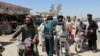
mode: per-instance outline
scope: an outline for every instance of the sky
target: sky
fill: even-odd
[[[72,16],[70,17],[76,16],[80,18],[85,18],[88,13],[93,14],[93,17],[100,17],[100,10],[99,12],[100,8],[100,0],[0,0],[1,1],[13,4],[22,6],[26,7],[31,8],[33,13],[38,12],[39,10],[39,12],[43,11],[47,11],[48,12],[51,6],[51,4],[53,4],[58,5],[56,4],[61,3],[62,5],[62,7],[61,14],[65,16]]]

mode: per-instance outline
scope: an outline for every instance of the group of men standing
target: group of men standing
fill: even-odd
[[[76,31],[76,27],[80,24],[80,20],[77,20],[76,15],[73,20],[69,17],[71,16],[67,16],[67,17],[65,20],[64,17],[61,15],[57,17],[58,21],[52,19],[54,18],[52,16],[48,16],[47,19],[43,22],[44,28],[44,32],[43,30],[44,35],[45,43],[44,42],[46,49],[47,55],[49,56],[53,56],[54,43],[53,28],[54,27],[57,25],[63,25],[64,27],[62,29],[67,32],[69,33],[67,34],[69,34],[71,38],[71,42],[75,43],[74,42],[74,39],[76,35],[77,29]],[[11,40],[12,40],[17,37],[21,32],[22,34],[22,43],[26,38],[31,37],[32,41],[32,45],[31,48],[35,47],[33,46],[36,45],[37,45],[38,40],[36,39],[38,39],[38,35],[37,30],[34,24],[33,23],[31,18],[30,17],[26,17],[25,20],[25,24],[19,27],[19,28],[13,35]],[[92,19],[92,14],[88,14],[87,17],[89,24],[88,28],[86,29],[88,29],[87,32],[87,36],[89,47],[89,49],[94,51],[94,53],[97,49],[96,41],[97,39],[96,31],[98,27],[95,21],[93,20]],[[35,53],[34,51],[34,55],[37,56]],[[36,47],[38,46],[35,46]]]

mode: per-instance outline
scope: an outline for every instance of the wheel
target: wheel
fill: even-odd
[[[24,50],[19,49],[18,52],[18,56],[25,56]]]
[[[59,56],[60,56],[60,50],[61,49],[57,48],[56,55]]]
[[[71,56],[70,50],[68,48],[66,51],[66,56]]]
[[[58,46],[57,48],[56,53],[57,56],[61,56],[58,54],[60,54],[60,50]]]
[[[24,56],[22,52],[21,54],[19,51],[18,56]]]
[[[59,55],[60,51],[60,44],[58,40],[57,41],[55,45],[56,49],[55,47],[55,53],[57,56],[61,56]]]
[[[75,51],[78,53],[82,52],[82,44],[80,43],[76,43],[75,47]]]

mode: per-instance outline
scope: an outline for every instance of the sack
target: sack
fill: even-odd
[[[24,43],[20,43],[18,46],[18,49],[23,50],[25,49],[25,47]]]
[[[30,47],[32,43],[32,39],[30,38],[26,38],[24,42],[25,44],[25,46],[29,46]]]

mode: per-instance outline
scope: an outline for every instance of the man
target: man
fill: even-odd
[[[67,16],[67,19],[65,20],[65,24],[64,25],[65,26],[65,29],[67,32],[70,32],[70,29],[72,25],[72,22],[70,16]],[[67,20],[67,21],[66,21]]]
[[[63,23],[61,24],[57,24],[55,27],[55,28],[54,32],[55,30],[54,34],[55,32],[54,37],[54,51],[58,52],[59,50],[59,40],[61,33],[63,30],[64,21],[64,17],[62,15],[58,15],[57,18],[57,22],[59,23]]]
[[[33,50],[33,54],[34,56],[38,56],[38,55],[33,49],[36,48],[34,49],[38,48],[35,46],[37,43],[37,30],[35,26],[33,25],[32,18],[30,17],[26,17],[25,20],[25,24],[19,27],[15,33],[13,34],[11,40],[10,38],[11,41],[15,39],[18,35],[20,35],[21,32],[22,34],[22,41],[23,43],[26,39],[27,38],[31,38],[32,39],[32,43],[30,48]],[[35,48],[33,48],[33,47],[34,47]]]
[[[77,27],[79,31],[82,30],[84,30],[85,32],[86,26],[81,20],[80,23],[78,27]]]
[[[54,26],[56,26],[57,24],[60,24],[60,23],[58,23],[56,20],[53,20],[53,17],[52,16],[48,16],[46,22],[44,23],[44,37],[45,37],[45,46],[46,46],[46,51],[48,56],[53,56],[53,49],[54,49],[53,27],[54,28]],[[62,23],[61,24],[62,24]]]
[[[54,43],[53,32],[53,25],[54,27],[53,22],[54,24],[52,16],[48,16],[46,20],[46,23],[44,23],[44,32],[45,44],[47,56],[53,56],[53,49],[54,45],[53,47]]]
[[[96,39],[97,41],[97,36],[96,31],[98,27],[96,22],[93,20],[92,19],[92,14],[88,14],[87,17],[89,23],[88,30],[88,34],[87,32],[88,38],[89,50],[93,50],[91,51],[96,52],[97,48],[97,44]]]
[[[80,34],[81,31],[85,33],[86,27],[86,26],[81,20],[79,26],[77,26],[78,33],[77,31],[77,34],[79,38]]]
[[[55,29],[57,34],[61,31],[62,31],[64,24],[64,17],[61,15],[60,14],[57,18],[57,22],[59,23],[63,23],[61,24],[57,24],[55,28],[57,29]]]
[[[42,20],[41,16],[37,15],[35,16],[33,21],[36,26],[39,27],[37,26],[41,25],[42,21],[43,23],[43,18]]]
[[[77,17],[75,16],[72,21],[71,33],[72,43],[74,43],[75,36],[77,24]]]
[[[76,34],[77,35],[79,30],[78,27],[78,25],[79,27],[81,22],[80,19],[77,20],[76,31],[75,36],[76,38]]]
[[[69,16],[68,15],[66,20],[68,21],[65,21],[64,27],[66,32],[68,33],[72,43],[73,41],[74,43],[74,38],[72,34],[70,33],[72,33],[71,29],[72,31],[72,26],[73,24],[71,20],[71,17]],[[68,42],[70,42],[69,40]]]
[[[42,24],[41,22],[41,24],[38,28],[38,32],[39,36],[38,34],[39,42],[39,46],[42,46],[42,50],[44,53],[45,49],[45,44],[44,35],[43,31],[44,33],[44,29],[45,19]]]

